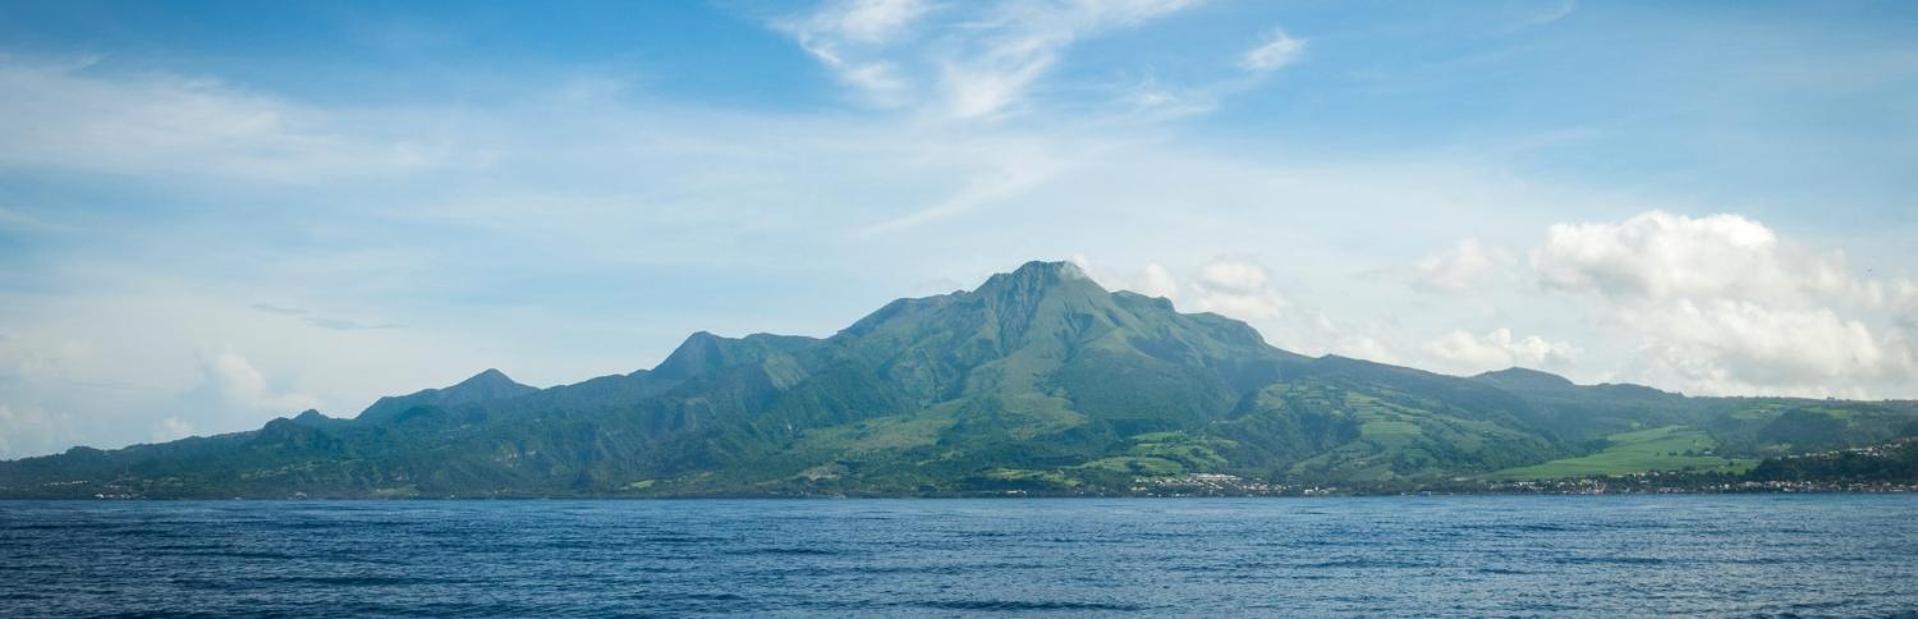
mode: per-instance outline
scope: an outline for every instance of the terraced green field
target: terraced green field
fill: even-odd
[[[1685,426],[1666,426],[1657,428],[1616,434],[1607,437],[1609,445],[1602,451],[1584,456],[1556,460],[1536,465],[1502,470],[1489,476],[1494,479],[1544,479],[1604,475],[1616,475],[1652,471],[1734,471],[1746,469],[1756,463],[1750,460],[1724,458],[1711,454],[1718,444],[1705,431]]]
[[[1186,468],[1176,461],[1154,457],[1128,457],[1122,456],[1104,458],[1085,463],[1078,468],[1097,469],[1142,476],[1169,476],[1183,474]]]

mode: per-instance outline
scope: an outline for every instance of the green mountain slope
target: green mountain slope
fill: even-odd
[[[1338,357],[1309,358],[1272,347],[1244,323],[1209,314],[1180,314],[1166,300],[1104,290],[1068,263],[1033,263],[991,278],[975,290],[894,302],[826,339],[758,334],[736,339],[697,332],[656,368],[545,389],[526,387],[491,369],[452,387],[382,399],[353,419],[333,419],[311,411],[252,431],[108,451],[80,448],[59,455],[0,463],[0,496],[624,496],[846,494],[901,495],[991,492],[1117,492],[1154,477],[1214,473],[1279,483],[1406,485],[1498,475],[1585,457],[1622,467],[1664,459],[1606,457],[1629,432],[1681,426],[1709,441],[1713,458],[1744,458],[1873,443],[1918,433],[1918,405],[1774,399],[1689,398],[1633,385],[1578,386],[1551,374],[1516,369],[1463,378]]]

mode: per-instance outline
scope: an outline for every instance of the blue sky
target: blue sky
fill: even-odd
[[[1689,393],[1918,398],[1918,49],[1918,11],[1907,3],[1305,3],[1145,0],[1016,3],[873,0],[811,4],[761,3],[14,3],[0,6],[0,458],[246,429],[308,407],[351,416],[377,396],[450,383],[489,366],[542,386],[652,366],[691,331],[829,334],[892,298],[960,289],[1030,259],[1077,260],[1106,285],[1170,297],[1182,311],[1216,311],[1254,323],[1273,344],[1307,353],[1357,356],[1462,374],[1524,364],[1587,381],[1634,381]]]

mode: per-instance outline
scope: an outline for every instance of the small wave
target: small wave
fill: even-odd
[[[666,600],[679,601],[708,602],[733,602],[746,601],[750,598],[737,594],[718,592],[699,592],[665,593],[648,592],[642,595],[637,595],[633,597],[656,601]]]
[[[791,556],[835,556],[843,553],[831,550],[814,548],[792,547],[763,547],[728,551],[724,554],[745,556],[762,555]]]
[[[444,579],[409,577],[371,576],[270,576],[257,579],[262,581],[301,584],[307,584],[350,587],[393,587],[423,585],[456,584],[467,581],[455,579]]]
[[[1481,567],[1476,569],[1476,573],[1496,575],[1527,575],[1535,573],[1529,571],[1506,568],[1492,567]]]
[[[124,527],[120,528],[109,528],[99,531],[105,535],[117,538],[134,540],[157,539],[189,539],[199,537],[201,534],[182,530],[139,527]]]
[[[1671,560],[1651,557],[1566,557],[1553,560],[1555,563],[1573,565],[1586,565],[1590,564],[1611,565],[1660,565],[1672,562]]]
[[[1046,611],[1085,611],[1138,612],[1150,609],[1141,605],[1092,602],[987,600],[928,600],[907,602],[901,605],[942,610],[973,611],[1033,612]]]
[[[1304,564],[1300,567],[1313,568],[1340,568],[1363,569],[1390,568],[1416,568],[1437,567],[1434,563],[1389,560],[1363,559],[1346,559],[1344,560],[1333,560]]]
[[[298,558],[294,555],[282,552],[270,551],[259,551],[231,550],[216,548],[175,548],[171,549],[154,549],[169,556],[188,557],[201,557],[235,559],[289,560]]]
[[[984,568],[976,568],[968,566],[952,565],[928,565],[926,566],[856,566],[848,568],[843,571],[862,574],[917,574],[954,575],[976,571],[984,571]]]
[[[0,530],[19,531],[47,531],[82,530],[95,528],[98,526],[90,523],[20,523],[3,526]]]
[[[723,543],[727,541],[719,538],[690,536],[658,535],[634,538],[630,542],[636,544],[665,545],[702,545]]]

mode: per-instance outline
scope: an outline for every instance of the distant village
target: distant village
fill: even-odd
[[[1129,495],[1158,497],[1323,496],[1433,494],[1611,495],[1773,493],[1918,493],[1918,438],[1908,437],[1883,444],[1771,458],[1753,470],[1742,474],[1655,471],[1616,475],[1537,480],[1494,481],[1461,477],[1435,483],[1413,485],[1381,483],[1349,485],[1268,483],[1227,474],[1205,473],[1166,477],[1140,477],[1129,487]]]

